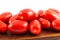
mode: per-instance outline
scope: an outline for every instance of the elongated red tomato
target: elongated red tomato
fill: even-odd
[[[7,30],[7,26],[4,22],[0,21],[0,33],[5,33]]]
[[[57,31],[60,31],[60,19],[57,19],[53,21],[52,24],[52,28]]]
[[[38,20],[34,20],[32,21],[31,21],[29,25],[29,29],[32,34],[36,34],[36,35],[40,33],[41,33],[41,25]]]
[[[46,20],[52,21],[56,19],[59,19],[60,18],[56,12],[48,10],[46,10],[43,16],[43,18],[48,19]]]
[[[59,17],[60,17],[60,12],[59,11],[55,9],[49,8],[48,10],[56,12]]]
[[[45,29],[50,29],[50,22],[47,20],[43,18],[39,18],[40,23],[42,24],[42,28]]]
[[[9,12],[5,12],[0,15],[0,20],[4,22],[8,22],[10,17],[13,15]]]
[[[22,34],[26,32],[28,28],[28,23],[26,21],[18,20],[14,20],[13,22],[9,24],[8,29],[8,31],[12,34]]]
[[[39,10],[38,12],[39,18],[43,16],[44,15],[44,11],[43,10]]]
[[[33,11],[34,10],[28,9],[24,9],[20,11],[19,14],[20,17],[18,18],[20,19],[28,21],[30,21],[34,19],[38,18],[38,14]]]
[[[47,10],[53,11],[57,13],[59,13],[59,11],[55,9],[51,8],[50,8]]]
[[[13,16],[9,19],[9,23],[12,23],[13,21],[18,19],[18,14],[17,14]]]

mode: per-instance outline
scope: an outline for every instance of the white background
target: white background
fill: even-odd
[[[58,0],[0,0],[0,14],[3,12],[9,11],[13,13],[11,14],[15,14],[18,13],[21,9],[28,8],[32,9],[37,12],[38,10],[42,9],[46,10],[44,9],[53,8],[59,10],[60,10],[60,1]]]

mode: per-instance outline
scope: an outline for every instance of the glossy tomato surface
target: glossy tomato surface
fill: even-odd
[[[12,23],[13,21],[18,19],[18,14],[17,14],[13,16],[9,19],[9,23]]]
[[[60,31],[60,19],[57,19],[53,21],[52,24],[52,28],[57,31]]]
[[[41,33],[41,25],[38,20],[32,20],[29,25],[29,29],[31,33],[32,34],[36,34],[36,35],[40,33]]]
[[[13,15],[9,12],[2,12],[4,13],[0,14],[0,20],[4,22],[8,22],[10,17]]]
[[[7,26],[4,22],[0,21],[0,33],[5,33],[7,30]]]
[[[22,34],[26,32],[28,28],[28,22],[20,20],[14,20],[13,22],[8,25],[8,31],[12,34]]]
[[[20,11],[19,14],[20,17],[18,18],[20,19],[28,21],[30,21],[34,19],[38,18],[38,14],[33,11],[34,10],[28,9],[24,9]]]
[[[44,11],[43,10],[39,10],[38,12],[39,18],[43,16],[44,15]]]
[[[60,18],[58,15],[59,14],[53,11],[47,10],[46,10],[43,16],[43,18],[44,18],[52,22],[53,20],[58,19]]]
[[[58,16],[60,16],[60,12],[56,9],[50,8],[48,10],[56,12]]]
[[[39,18],[39,20],[43,29],[50,29],[50,23],[47,19],[41,18]]]

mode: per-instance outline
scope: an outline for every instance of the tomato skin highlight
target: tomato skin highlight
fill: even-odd
[[[18,15],[17,13],[16,15],[12,16],[9,20],[9,25],[11,23],[15,20],[17,20],[19,16]]]
[[[0,21],[0,33],[5,33],[7,30],[7,26],[4,22]]]
[[[52,23],[52,28],[56,31],[60,31],[60,19],[55,19]]]
[[[8,29],[8,31],[12,34],[23,34],[23,33],[27,32],[28,28],[28,22],[20,20],[14,20],[13,22],[9,24]]]
[[[43,16],[43,18],[44,18],[50,21],[51,22],[56,19],[59,19],[60,18],[56,12],[48,10],[46,10]]]
[[[4,22],[8,22],[10,17],[12,17],[12,14],[9,12],[3,12],[0,16],[0,20]]]
[[[27,21],[30,21],[35,19],[38,18],[38,14],[33,11],[34,10],[28,9],[24,9],[19,12],[19,17],[20,15],[19,19]]]
[[[33,34],[38,35],[40,32],[41,34],[41,25],[38,20],[32,20],[29,25],[29,29],[32,35]]]
[[[39,20],[41,24],[43,29],[50,29],[50,21],[48,21],[48,20],[43,18],[39,18]]]

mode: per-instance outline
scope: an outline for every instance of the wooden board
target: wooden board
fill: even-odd
[[[22,40],[20,39],[24,40],[28,40],[26,39],[30,40],[29,39],[42,38],[49,37],[53,37],[60,36],[60,33],[58,32],[54,32],[50,30],[47,31],[47,30],[43,31],[42,32],[42,33],[38,35],[34,35],[36,36],[26,33],[28,34],[20,35],[16,35],[4,34],[0,34],[0,40]]]

